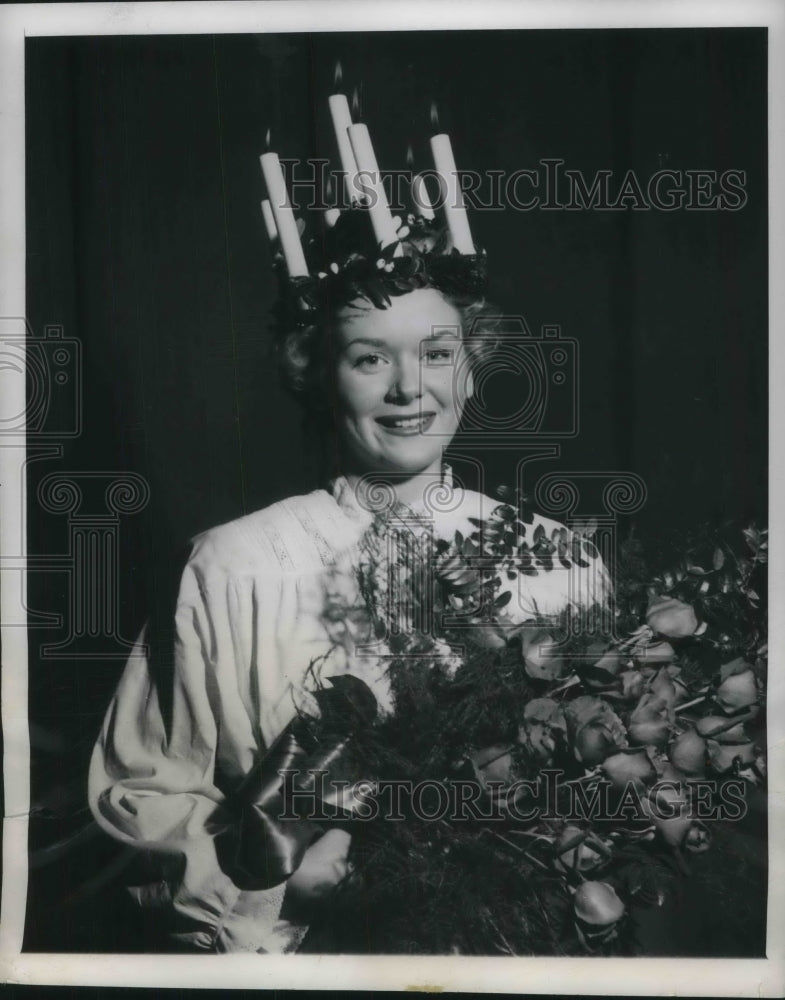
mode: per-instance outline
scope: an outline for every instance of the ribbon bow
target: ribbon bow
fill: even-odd
[[[233,863],[235,879],[243,888],[266,889],[282,883],[296,871],[309,847],[323,830],[312,818],[316,811],[319,820],[345,821],[355,815],[370,791],[367,775],[362,774],[363,763],[355,749],[355,733],[375,720],[378,711],[376,699],[366,683],[349,674],[328,678],[332,686],[315,692],[321,715],[320,728],[327,734],[320,743],[314,740],[305,717],[294,719],[276,740],[265,756],[249,773],[238,790],[239,821]]]

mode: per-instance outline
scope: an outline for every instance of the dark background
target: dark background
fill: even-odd
[[[30,554],[62,554],[69,544],[66,518],[41,514],[34,501],[38,481],[49,472],[133,471],[147,479],[152,494],[145,509],[119,523],[120,636],[134,638],[176,560],[173,553],[196,532],[314,486],[315,463],[302,436],[298,412],[277,384],[266,331],[276,289],[258,203],[264,192],[258,160],[268,126],[281,157],[335,157],[326,99],[340,58],[347,93],[357,86],[382,169],[404,169],[407,144],[413,144],[417,169],[428,167],[429,108],[433,99],[463,171],[536,169],[540,159],[558,157],[590,179],[600,168],[614,171],[613,190],[630,168],[645,182],[657,169],[746,170],[747,203],[740,211],[474,211],[470,221],[477,242],[488,249],[494,299],[505,312],[524,314],[532,330],[554,323],[580,342],[580,436],[564,443],[556,469],[635,471],[647,484],[648,502],[636,518],[637,531],[767,516],[767,395],[766,33],[763,29],[270,35],[36,39],[27,42],[27,233],[28,317],[34,333],[53,323],[82,342],[83,433],[63,442],[63,457],[30,466]],[[122,664],[120,657],[48,661],[36,651],[61,637],[56,629],[31,629],[31,716],[34,726],[34,859],[27,947],[38,951],[143,947],[144,931],[104,902],[125,862],[113,847],[91,833],[82,791],[89,752]],[[751,954],[760,944],[762,910],[749,904],[748,935],[736,948],[706,905],[684,953]],[[30,608],[68,614],[66,573],[31,573]],[[516,452],[485,453],[485,490],[514,479]],[[78,834],[77,846],[54,844]]]

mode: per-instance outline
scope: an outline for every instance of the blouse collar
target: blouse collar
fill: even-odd
[[[368,484],[363,491],[363,485],[357,486],[350,483],[342,474],[332,481],[328,489],[340,509],[352,520],[366,525],[371,523],[375,515],[396,509],[390,493],[383,484]],[[439,484],[434,481],[434,487],[444,496],[445,492],[453,493],[453,475],[451,467],[445,463],[442,467],[441,480]],[[399,509],[420,513],[428,510],[433,512],[433,505],[424,499]]]

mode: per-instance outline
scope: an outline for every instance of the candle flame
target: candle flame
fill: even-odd
[[[325,197],[327,202],[331,202],[333,198],[332,176],[328,176],[326,188]]]
[[[343,76],[342,72],[342,68],[340,60],[337,60],[336,62],[334,74],[334,85],[336,88],[341,85]]]
[[[266,151],[270,151],[271,137],[271,131],[269,127],[267,128],[265,139],[265,147]]]
[[[414,162],[414,157],[412,147],[410,143],[407,148],[406,159],[406,163],[408,167],[412,167]]]
[[[351,108],[352,114],[353,119],[358,119],[360,116],[360,104],[358,92],[357,88],[355,87],[352,94]]]
[[[430,118],[432,127],[437,131],[439,127],[439,119],[437,107],[435,101],[432,101],[430,111]]]

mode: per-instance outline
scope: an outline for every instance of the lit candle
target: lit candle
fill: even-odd
[[[324,212],[324,218],[327,228],[332,228],[337,222],[340,215],[340,210],[335,206],[327,208]],[[333,199],[333,193],[332,178],[328,177],[325,193],[326,202],[330,203]]]
[[[397,242],[396,227],[385,194],[376,158],[366,124],[354,124],[349,127],[348,132],[358,169],[358,178],[366,196],[372,226],[376,242],[382,247]],[[403,253],[399,244],[395,254]]]
[[[287,269],[290,277],[301,277],[309,274],[296,222],[289,199],[284,177],[277,153],[269,152],[261,155],[260,160],[275,223]]]
[[[413,178],[411,191],[413,200],[421,215],[427,219],[434,219],[435,215],[427,190],[424,177],[420,173]]]
[[[268,199],[261,200],[261,208],[264,222],[268,237],[272,241],[276,239],[278,234],[271,206]]]
[[[330,96],[328,100],[342,168],[347,200],[349,204],[358,197],[358,190],[356,186],[356,178],[358,167],[348,133],[348,129],[352,124],[352,119],[346,95],[338,93]]]
[[[475,249],[472,238],[451,144],[449,135],[442,133],[431,137],[430,144],[436,169],[443,179],[444,207],[447,223],[454,247],[462,254],[475,254]]]

